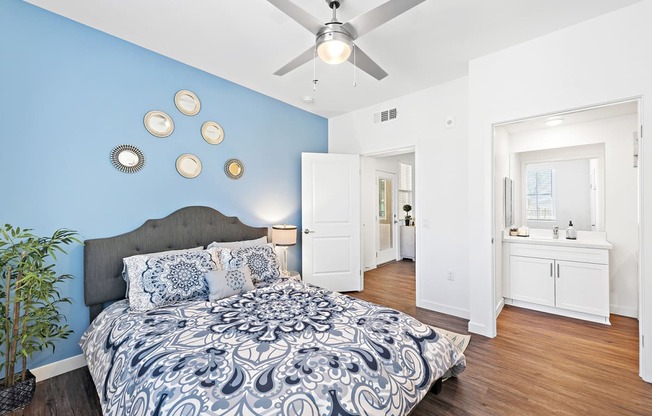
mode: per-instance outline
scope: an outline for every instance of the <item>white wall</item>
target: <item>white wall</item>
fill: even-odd
[[[492,125],[498,123],[639,96],[648,102],[652,100],[652,49],[649,44],[652,37],[652,0],[645,0],[631,6],[511,48],[471,61],[469,68],[470,109],[468,157],[469,199],[469,224],[475,237],[470,240],[470,330],[494,337],[496,332],[493,300],[494,286],[492,275],[492,157]],[[645,259],[652,258],[652,170],[645,168],[644,163],[652,163],[652,146],[643,138],[641,147],[642,201],[644,220],[642,224],[643,251],[641,255],[644,296],[649,307],[641,312],[643,333],[652,336],[652,267],[646,268]],[[642,374],[646,380],[652,380],[652,347],[642,353]],[[652,127],[652,107],[643,105],[642,122]]]
[[[329,153],[354,153],[367,154],[414,146],[415,150],[416,210],[413,214],[417,219],[416,239],[417,251],[417,305],[423,307],[462,317],[469,317],[469,230],[466,212],[467,202],[467,148],[468,78],[462,78],[384,103],[337,117],[329,119]],[[391,107],[398,108],[398,118],[389,122],[373,124],[373,113]],[[456,116],[456,128],[446,128],[445,121],[448,116]],[[446,275],[449,270],[453,272],[455,281],[448,281]]]
[[[505,208],[504,177],[514,178],[510,173],[510,150],[509,135],[505,129],[501,127],[496,127],[494,133],[494,186],[496,190],[494,197],[495,228],[494,232],[497,238],[495,246],[495,276],[503,276],[503,266],[502,262],[503,252],[500,237],[503,230],[513,224],[505,224]],[[503,304],[503,278],[496,279],[494,288],[496,308],[496,314],[498,314]],[[514,200],[518,194],[516,187],[514,185],[513,194]],[[519,224],[515,216],[514,218],[514,224]]]

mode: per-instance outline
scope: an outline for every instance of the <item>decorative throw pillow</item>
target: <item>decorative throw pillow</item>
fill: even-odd
[[[199,251],[203,250],[203,246],[199,246],[194,248],[177,250],[171,250],[162,252],[148,253],[142,254],[143,256],[156,257],[164,256],[183,253],[190,251]],[[123,258],[123,267],[122,276],[126,283],[127,287],[125,297],[129,299],[129,282],[127,270],[127,264]]]
[[[249,266],[252,275],[252,279],[254,283],[264,282],[269,283],[276,281],[280,276],[280,268],[277,256],[272,243],[258,246],[234,249],[221,249],[220,257],[222,265],[224,269],[232,269],[241,267],[243,265]]]
[[[208,248],[225,248],[232,249],[250,247],[267,244],[268,241],[266,236],[257,239],[251,240],[247,240],[231,242],[213,242],[206,247]]]
[[[204,275],[209,271],[217,269],[216,249],[210,250],[194,251],[157,257],[144,256],[134,256],[124,259],[126,265],[129,282],[129,302],[132,309],[138,311],[145,311],[175,302],[200,298],[206,299],[209,291]]]
[[[215,270],[207,272],[205,277],[209,287],[209,301],[214,302],[218,300],[238,294],[241,294],[254,289],[254,285],[252,281],[251,272],[247,265],[239,268],[223,270]]]

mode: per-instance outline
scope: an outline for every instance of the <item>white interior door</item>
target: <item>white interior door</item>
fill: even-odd
[[[376,264],[381,264],[397,260],[398,255],[397,248],[397,236],[396,189],[396,174],[382,171],[377,171],[376,178]]]
[[[361,233],[360,210],[360,162],[359,155],[302,153],[302,272],[303,280],[314,285],[341,292],[362,290],[363,284],[361,269],[361,254],[360,237]]]

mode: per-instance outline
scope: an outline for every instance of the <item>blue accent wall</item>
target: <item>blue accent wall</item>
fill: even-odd
[[[0,222],[34,229],[37,234],[48,235],[58,228],[66,227],[79,231],[84,239],[113,236],[132,230],[150,218],[161,218],[184,206],[207,205],[254,226],[267,226],[277,223],[301,224],[300,152],[327,152],[328,120],[18,0],[2,0],[0,4],[0,190]],[[63,287],[65,295],[72,297],[73,304],[63,309],[75,334],[69,339],[58,343],[54,354],[42,352],[29,363],[32,368],[80,354],[78,341],[88,325],[88,312],[83,300],[83,248],[78,246],[58,262],[57,270],[76,276]],[[145,169],[133,174],[120,173],[110,163],[110,152],[118,144],[133,144],[144,152],[146,159]],[[143,117],[149,110],[162,110],[171,115],[176,128],[169,138],[159,139],[148,133],[143,126]],[[201,112],[193,117],[182,115],[175,107],[173,97],[181,88],[193,91],[201,100]],[[182,178],[175,169],[176,158],[183,153],[194,153],[204,165],[201,175],[194,179]],[[209,145],[200,136],[200,127],[208,119],[220,123],[225,131],[225,139],[220,145]],[[231,158],[240,158],[247,168],[241,180],[229,180],[223,173],[224,162]],[[289,250],[289,269],[300,269],[300,248],[299,244]]]

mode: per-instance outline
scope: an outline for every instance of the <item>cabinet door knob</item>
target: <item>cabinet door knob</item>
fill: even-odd
[[[553,263],[550,263],[550,277],[553,277]]]
[[[560,276],[560,266],[558,262],[557,267],[557,278],[561,277]]]

